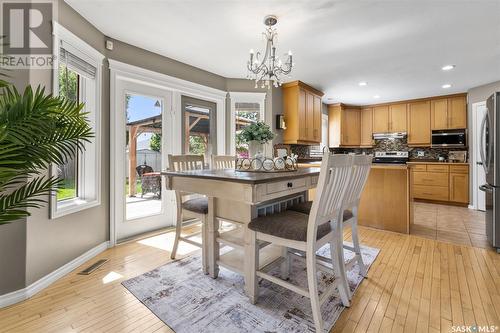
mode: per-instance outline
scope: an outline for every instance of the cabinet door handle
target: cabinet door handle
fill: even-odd
[[[288,189],[289,188],[293,187],[293,183],[292,182],[288,182],[287,185]]]

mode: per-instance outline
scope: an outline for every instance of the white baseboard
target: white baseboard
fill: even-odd
[[[109,246],[109,241],[106,241],[89,250],[83,254],[61,267],[41,278],[25,288],[8,293],[9,294],[0,295],[0,308],[1,308],[26,300],[47,287],[62,277],[66,275],[87,261],[91,259],[108,248]]]

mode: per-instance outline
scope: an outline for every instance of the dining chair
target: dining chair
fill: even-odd
[[[235,168],[236,160],[236,156],[230,155],[212,155],[211,160],[211,168],[214,169],[233,169]]]
[[[332,155],[328,153],[324,155],[320,171],[317,188],[317,193],[309,215],[290,210],[253,219],[248,225],[249,229],[253,231],[250,236],[250,245],[255,256],[255,260],[251,260],[253,267],[249,268],[253,275],[249,280],[253,283],[247,287],[248,295],[252,303],[256,303],[258,296],[258,287],[257,278],[262,278],[282,286],[310,299],[315,326],[318,333],[323,331],[323,322],[320,309],[321,304],[328,300],[333,290],[338,289],[344,307],[350,305],[347,281],[346,276],[339,276],[320,296],[318,288],[316,253],[319,248],[328,243],[330,244],[331,266],[336,267],[342,265],[339,254],[342,250],[342,241],[341,226],[344,197],[350,183],[353,159],[351,155]],[[265,267],[259,270],[259,247],[257,243],[263,241],[305,253],[306,268],[308,284],[306,288],[298,286],[276,276],[269,274]],[[344,270],[335,270],[340,273]]]
[[[351,226],[352,247],[344,243],[343,248],[353,252],[355,255],[352,259],[346,262],[345,269],[350,268],[354,261],[358,262],[360,273],[361,276],[366,277],[367,270],[362,258],[359,240],[358,221],[358,209],[361,195],[368,178],[372,162],[372,157],[368,155],[355,155],[353,158],[353,172],[344,201],[343,214],[343,221],[342,228]],[[311,210],[313,202],[311,201],[306,201],[294,205],[288,208],[288,209],[305,214],[309,214]],[[353,297],[349,288],[349,298]],[[326,258],[319,258],[323,260]]]
[[[208,274],[208,261],[207,238],[207,229],[208,199],[204,197],[188,198],[194,194],[190,193],[176,191],[177,218],[174,244],[171,254],[171,259],[175,259],[179,243],[181,241],[194,245],[198,247],[202,248],[202,265],[204,274]],[[174,155],[168,154],[169,170],[179,172],[184,171],[205,169],[204,155]],[[183,223],[185,217],[199,220],[201,224],[201,232],[193,233],[186,236],[181,235]],[[202,242],[200,243],[189,238],[201,235]]]

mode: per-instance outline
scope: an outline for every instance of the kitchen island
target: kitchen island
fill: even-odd
[[[410,177],[408,166],[404,164],[372,164],[370,174],[361,197],[359,208],[359,225],[390,231],[408,234],[411,215],[411,204],[409,187]],[[309,163],[299,163],[299,167],[319,167],[322,162],[311,162]],[[314,191],[310,191],[310,200],[314,195]]]

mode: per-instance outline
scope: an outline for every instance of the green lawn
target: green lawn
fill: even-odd
[[[58,201],[70,199],[75,198],[77,195],[77,191],[76,186],[74,180],[70,180],[68,179],[63,181],[57,192],[56,197]]]

